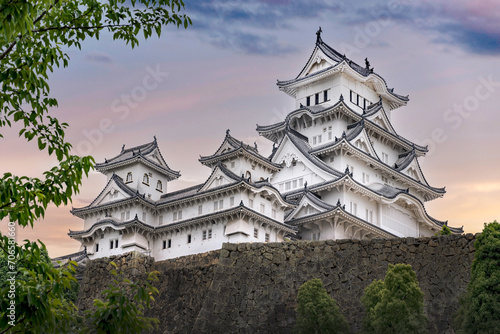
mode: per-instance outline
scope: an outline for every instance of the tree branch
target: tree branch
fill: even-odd
[[[41,13],[33,22],[33,27],[37,23],[45,16],[47,12],[55,6],[59,1],[60,0],[56,0],[49,8]],[[16,44],[18,42],[14,41],[9,46],[0,56],[0,60],[4,59],[12,50]],[[21,36],[23,35],[19,34],[18,37],[20,39],[23,37]]]
[[[53,30],[82,30],[101,29],[105,28],[124,27],[128,27],[133,25],[131,24],[107,24],[109,25],[95,26],[73,26],[75,27],[70,26],[52,27],[43,28],[31,31],[35,33],[48,31]],[[150,22],[154,22],[156,21],[152,21]]]

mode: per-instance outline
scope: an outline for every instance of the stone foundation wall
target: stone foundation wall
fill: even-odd
[[[360,301],[364,288],[374,280],[383,278],[389,263],[406,263],[411,265],[417,274],[424,298],[430,333],[451,333],[451,316],[458,306],[458,298],[465,291],[470,275],[470,269],[474,254],[474,234],[424,238],[409,238],[365,241],[351,240],[240,244],[224,244],[222,250],[158,262],[143,256],[128,254],[116,258],[95,260],[88,264],[81,288],[79,303],[82,308],[90,307],[91,301],[105,285],[108,274],[106,269],[110,260],[121,263],[123,269],[134,278],[139,278],[146,270],[157,270],[161,273],[158,288],[160,292],[153,309],[147,315],[159,317],[161,326],[157,333],[290,333],[295,323],[296,298],[299,287],[306,281],[313,278],[320,278],[329,294],[335,298],[354,331],[359,333],[364,312]]]

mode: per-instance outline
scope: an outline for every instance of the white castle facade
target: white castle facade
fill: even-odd
[[[96,169],[107,176],[107,184],[94,201],[86,207],[73,209],[71,213],[84,220],[83,231],[70,231],[69,236],[79,241],[91,259],[136,251],[146,253],[160,260],[220,249],[223,242],[278,242],[287,239],[317,240],[350,238],[361,239],[431,236],[448,223],[434,219],[427,214],[423,203],[443,196],[446,190],[428,185],[417,160],[425,156],[427,148],[413,143],[399,135],[391,124],[391,112],[408,103],[408,97],[395,94],[382,77],[374,73],[367,60],[364,68],[348,59],[323,42],[319,30],[314,51],[296,79],[277,82],[279,89],[295,99],[295,107],[281,123],[257,127],[258,133],[273,142],[273,151],[270,157],[261,156],[256,148],[236,139],[227,131],[224,141],[213,155],[200,157],[199,161],[213,171],[204,183],[175,192],[168,192],[168,183],[180,178],[180,173],[170,168],[163,157],[156,141],[123,150],[117,156],[96,165]],[[450,228],[453,233],[463,233],[462,228]]]

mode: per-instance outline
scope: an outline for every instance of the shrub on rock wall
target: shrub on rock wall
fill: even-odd
[[[475,259],[472,265],[471,272],[471,279],[467,287],[467,292],[460,302],[460,306],[455,319],[455,326],[458,333],[468,334],[485,333],[500,333],[500,223],[495,221],[489,224],[486,224],[482,232],[477,238],[474,245],[475,249]]]
[[[337,334],[349,333],[349,324],[341,312],[335,300],[330,297],[324,288],[321,279],[313,279],[306,282],[300,287],[297,298],[297,303],[296,311],[298,315],[296,325],[294,329],[294,333],[305,334],[316,333],[320,334],[327,333],[339,333]]]
[[[362,301],[366,314],[363,324],[364,333],[384,334],[388,333],[409,334],[426,333],[427,318],[424,313],[423,293],[420,289],[416,275],[410,265],[403,264],[389,265],[389,267],[384,280],[375,280],[366,288]]]

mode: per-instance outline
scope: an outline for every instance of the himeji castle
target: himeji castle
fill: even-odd
[[[232,136],[228,129],[222,143],[212,155],[200,157],[199,162],[212,170],[211,174],[204,183],[178,191],[168,192],[168,184],[180,177],[180,173],[170,168],[161,153],[156,138],[152,142],[131,148],[123,147],[118,155],[95,165],[96,169],[107,176],[107,183],[95,200],[86,207],[71,209],[74,215],[84,220],[83,231],[70,231],[69,236],[79,241],[91,259],[136,251],[145,253],[159,260],[220,249],[223,243],[278,242],[290,239],[315,240],[354,238],[361,239],[432,236],[448,222],[434,219],[427,213],[424,203],[445,195],[445,188],[431,186],[426,180],[418,162],[425,155],[428,149],[400,136],[391,124],[391,113],[409,102],[408,96],[397,95],[365,60],[365,66],[358,65],[323,42],[320,29],[317,34],[315,47],[307,62],[295,79],[277,82],[278,88],[295,100],[295,108],[279,124],[257,125],[257,133],[274,143],[271,156],[261,156],[256,146],[248,145]],[[464,229],[449,227],[453,233],[462,233]]]

